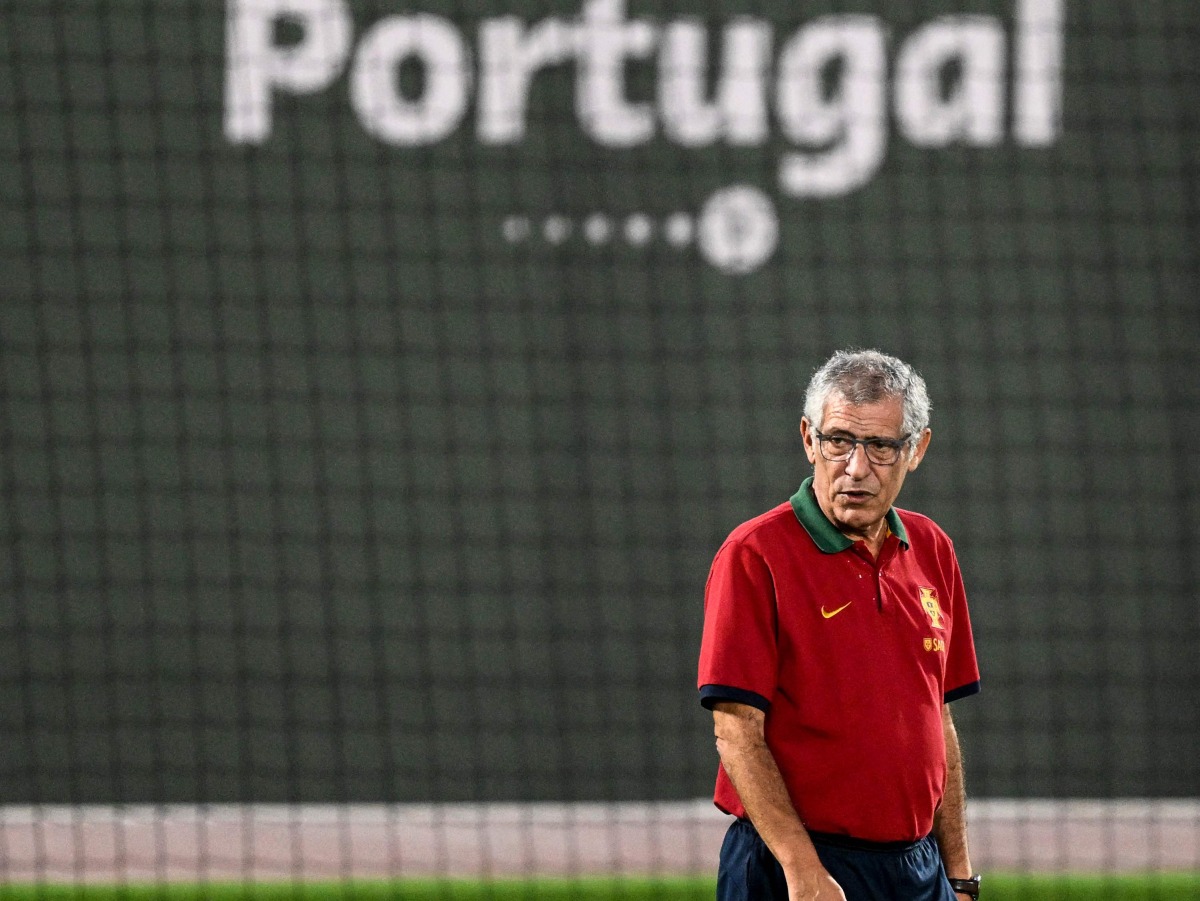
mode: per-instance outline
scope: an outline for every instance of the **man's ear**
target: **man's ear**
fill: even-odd
[[[815,465],[816,461],[815,430],[806,417],[802,417],[800,424],[800,431],[808,461]]]
[[[908,471],[911,472],[917,469],[923,459],[931,440],[931,430],[926,428],[918,441],[908,465]]]

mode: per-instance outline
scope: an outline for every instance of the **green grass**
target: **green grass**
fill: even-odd
[[[597,878],[573,880],[559,879],[479,881],[471,880],[407,880],[391,882],[214,884],[202,885],[0,885],[0,901],[394,901],[569,901],[708,901],[714,897],[713,880],[692,878],[620,879]],[[985,877],[983,901],[1197,901],[1200,897],[1200,872],[1192,873],[1105,876],[1101,875],[1056,876],[994,875]]]

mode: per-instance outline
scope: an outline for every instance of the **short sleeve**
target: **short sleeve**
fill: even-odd
[[[947,581],[952,587],[952,630],[947,651],[947,660],[944,684],[944,702],[949,703],[980,691],[980,677],[963,580],[956,556],[951,548],[950,571],[947,575]]]
[[[720,550],[714,560],[706,586],[704,623],[697,682],[702,705],[710,709],[716,702],[726,700],[749,704],[765,711],[774,697],[777,669],[777,621],[774,585],[769,567],[760,554],[743,542],[730,539]]]

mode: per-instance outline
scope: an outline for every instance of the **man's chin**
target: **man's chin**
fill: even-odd
[[[835,508],[837,515],[837,523],[843,530],[857,532],[864,530],[878,522],[881,516],[874,508],[875,504],[852,504],[838,503]]]
[[[863,519],[877,518],[878,497],[874,495],[855,495],[839,494],[835,501],[835,509],[845,516]]]

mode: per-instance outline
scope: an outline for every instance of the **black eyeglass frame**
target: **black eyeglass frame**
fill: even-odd
[[[826,435],[814,429],[813,432],[823,458],[830,462],[845,462],[853,456],[856,447],[861,445],[869,461],[875,465],[886,466],[894,465],[900,461],[904,449],[909,443],[910,433],[895,439],[873,438],[861,439],[846,435]],[[826,442],[834,439],[850,443],[850,449],[842,455],[832,457],[827,453]],[[871,452],[884,449],[895,454],[895,459],[879,460]]]

